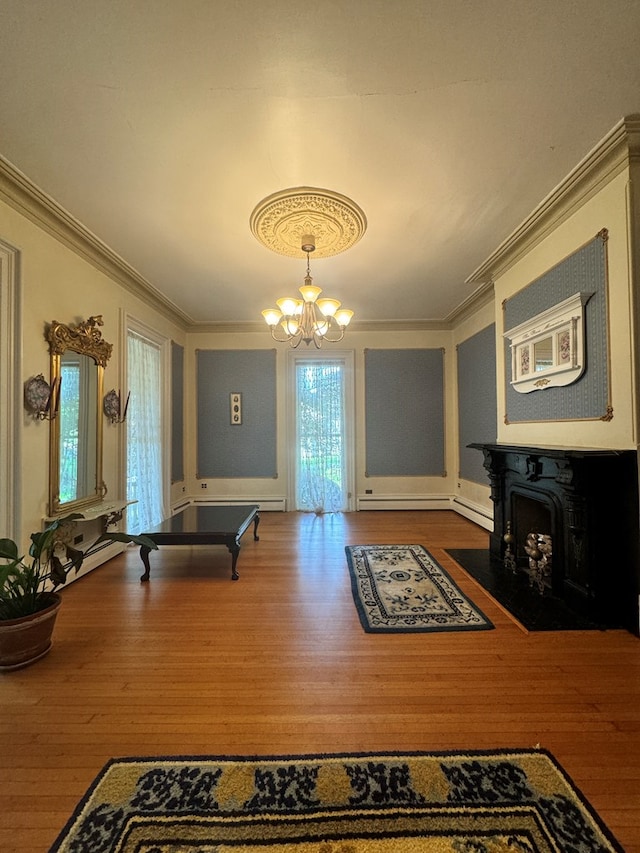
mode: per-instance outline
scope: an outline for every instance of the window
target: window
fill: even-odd
[[[126,468],[127,472],[126,495],[128,501],[137,501],[127,508],[127,527],[130,532],[137,533],[155,527],[164,517],[163,413],[162,356],[161,347],[158,343],[148,339],[130,328],[127,333],[127,381],[130,399],[126,424],[127,436]]]

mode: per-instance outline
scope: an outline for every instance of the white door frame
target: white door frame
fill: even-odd
[[[286,430],[288,454],[287,464],[288,472],[288,492],[287,505],[295,508],[296,466],[296,362],[314,360],[322,361],[340,361],[344,363],[345,433],[345,452],[347,457],[345,466],[347,499],[347,511],[353,511],[355,507],[355,394],[354,389],[355,359],[354,350],[343,350],[329,349],[325,350],[289,349],[287,353],[287,379],[286,383],[287,403],[287,419]]]
[[[19,275],[20,250],[0,240],[0,537],[9,538],[19,541],[21,516],[21,492],[20,487],[21,439],[22,388],[20,380],[22,355],[21,299]]]

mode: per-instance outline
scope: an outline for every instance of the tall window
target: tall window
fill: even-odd
[[[156,525],[163,519],[162,412],[161,350],[160,346],[129,329],[127,336],[127,370],[130,399],[126,423],[127,427],[127,500],[137,501],[127,508],[128,529],[132,532],[140,532]]]
[[[342,359],[313,359],[296,358],[295,363],[296,454],[295,466],[295,505],[298,510],[318,512],[334,512],[348,509],[349,501],[348,470],[348,446],[345,418],[345,365]]]

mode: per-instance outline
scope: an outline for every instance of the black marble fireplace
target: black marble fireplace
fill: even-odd
[[[484,452],[484,466],[489,474],[494,512],[494,528],[490,536],[490,555],[492,562],[503,564],[507,545],[504,538],[509,529],[513,537],[512,550],[516,572],[530,572],[529,556],[525,549],[527,537],[532,531],[550,536],[553,550],[546,593],[562,601],[575,612],[603,626],[618,626],[639,633],[638,598],[640,590],[640,538],[637,452],[631,451],[547,448],[478,443],[469,445]]]

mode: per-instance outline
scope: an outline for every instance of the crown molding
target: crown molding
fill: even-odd
[[[192,319],[156,289],[153,285],[52,198],[35,185],[32,181],[0,154],[0,198],[21,214],[146,303],[185,329],[192,324]]]
[[[612,129],[544,199],[508,238],[466,279],[466,283],[489,284],[512,266],[604,186],[633,163],[640,163],[640,114],[633,114],[620,120]]]
[[[187,328],[187,332],[192,333],[265,333],[269,334],[269,330],[264,321],[249,321],[245,322],[231,321],[201,321],[191,320]]]
[[[379,333],[393,331],[403,332],[424,331],[450,331],[453,325],[447,320],[392,320],[368,321],[351,321],[345,334],[345,341],[351,332],[374,332]],[[192,322],[187,329],[188,332],[201,333],[268,333],[268,328],[263,321],[241,322]]]
[[[451,325],[447,319],[439,320],[422,320],[418,319],[412,320],[404,320],[352,321],[349,326],[346,335],[349,331],[362,332],[374,332],[379,333],[391,331],[405,332],[422,331],[451,331]]]
[[[486,305],[494,302],[494,285],[492,279],[479,287],[465,300],[452,311],[446,318],[452,328],[470,318],[482,308]]]

